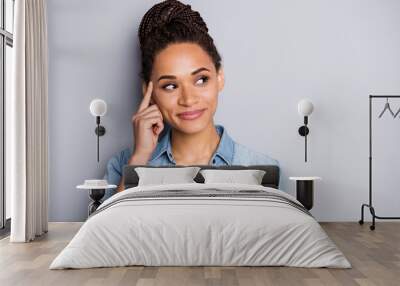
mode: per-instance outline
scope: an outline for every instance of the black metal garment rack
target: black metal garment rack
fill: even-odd
[[[375,98],[400,98],[400,95],[369,95],[369,204],[362,204],[361,209],[361,219],[358,223],[362,225],[364,222],[364,207],[368,207],[372,216],[372,224],[370,227],[371,231],[375,229],[375,219],[389,219],[393,220],[400,219],[400,217],[384,217],[376,215],[375,210],[373,206],[372,199],[372,100]]]

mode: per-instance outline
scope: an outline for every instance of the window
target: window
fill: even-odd
[[[5,128],[5,105],[6,103],[5,98],[11,91],[11,71],[13,60],[12,56],[14,24],[14,0],[0,0],[0,64],[1,62],[0,71],[0,237],[5,231],[9,231],[11,213],[10,208],[11,203],[10,198],[10,194],[5,187]]]

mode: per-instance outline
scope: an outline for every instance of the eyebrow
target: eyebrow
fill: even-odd
[[[176,77],[172,75],[163,75],[162,77],[161,75],[157,81],[159,81],[163,79],[176,79]],[[192,72],[191,75],[194,75],[202,71],[207,70],[205,71],[210,71],[210,70],[204,67],[202,67]]]

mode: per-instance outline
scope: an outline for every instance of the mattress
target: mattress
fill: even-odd
[[[116,194],[105,201],[98,208],[87,220],[69,243],[53,261],[49,268],[56,269],[128,266],[136,265],[155,266],[274,266],[351,268],[350,263],[309,212],[292,196],[280,190],[260,185],[253,185],[226,183],[203,184],[199,183],[180,184],[137,186]]]

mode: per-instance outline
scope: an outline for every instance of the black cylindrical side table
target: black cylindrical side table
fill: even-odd
[[[101,200],[105,194],[105,189],[90,189],[89,192],[89,196],[92,200],[88,207],[88,216],[90,216],[101,204]]]
[[[90,197],[92,201],[90,203],[88,207],[88,216],[90,216],[101,204],[101,200],[105,194],[105,190],[109,188],[114,188],[118,187],[116,185],[108,184],[106,180],[89,180],[85,180],[85,184],[76,186],[79,189],[84,189],[89,191],[89,197]],[[94,183],[90,183],[91,181],[95,181],[96,185]],[[97,181],[101,181],[100,183]]]
[[[313,206],[314,198],[314,181],[322,178],[318,177],[291,177],[288,179],[297,181],[296,182],[296,199],[304,205],[304,206],[307,210],[311,210]]]

